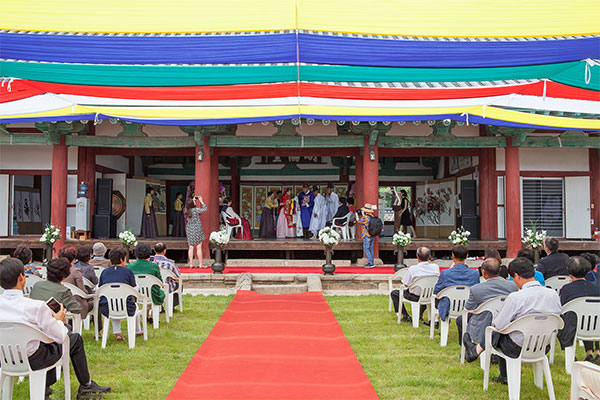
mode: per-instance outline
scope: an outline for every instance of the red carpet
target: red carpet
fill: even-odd
[[[247,272],[252,273],[319,273],[323,274],[321,267],[295,267],[291,266],[285,267],[257,267],[249,266],[247,267],[226,267],[223,273],[243,273]],[[393,274],[394,272],[393,267],[376,267],[372,268],[354,267],[337,267],[335,273],[340,274]],[[212,273],[211,268],[198,268],[180,267],[180,272],[185,273]]]
[[[194,357],[168,396],[168,400],[201,399],[258,399],[313,400],[322,399],[364,400],[379,399],[321,292],[281,295],[265,295],[240,290]]]

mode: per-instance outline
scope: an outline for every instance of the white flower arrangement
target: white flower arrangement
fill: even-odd
[[[456,230],[451,232],[450,236],[448,236],[448,240],[449,239],[451,244],[456,245],[468,245],[469,241],[469,236],[471,235],[470,231],[465,230],[462,226]]]
[[[542,247],[547,233],[545,230],[539,230],[535,224],[531,224],[530,228],[526,229],[525,234],[523,239],[523,243],[530,246],[535,249]]]
[[[407,233],[405,233],[400,230],[392,236],[392,241],[395,247],[401,246],[404,247],[409,245],[411,242],[411,236]]]
[[[318,232],[318,238],[320,242],[326,246],[334,246],[338,244],[341,240],[340,234],[330,227],[325,227]]]
[[[40,242],[42,242],[48,245],[52,245],[53,244],[60,239],[60,229],[52,225],[47,224],[45,228],[44,232],[40,238]]]
[[[226,227],[222,224],[219,231],[215,231],[210,234],[209,238],[210,242],[214,244],[216,246],[221,247],[229,243],[230,237],[230,236],[227,232]]]
[[[137,240],[135,236],[131,231],[132,230],[127,230],[120,233],[119,234],[119,238],[124,245],[129,246],[136,246],[137,244]]]

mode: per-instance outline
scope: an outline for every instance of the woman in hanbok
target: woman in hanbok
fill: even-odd
[[[176,199],[174,202],[174,209],[173,224],[172,237],[185,237],[185,219],[183,214],[183,210],[184,206],[182,199],[183,195],[180,191],[176,195]]]
[[[154,238],[158,236],[158,233],[156,219],[152,195],[154,194],[154,190],[149,186],[146,190],[146,195],[144,199],[144,204],[142,214],[142,219],[140,236],[144,238]]]
[[[288,188],[284,190],[284,191],[280,201],[281,208],[280,206],[279,216],[277,224],[277,238],[282,239],[295,237],[295,226],[294,217],[296,206],[295,199],[291,198],[290,193],[292,188]]]
[[[275,214],[278,207],[277,201],[275,199],[275,192],[272,191],[268,193],[262,212],[262,215],[260,221],[259,236],[262,238],[275,238]]]
[[[237,239],[248,240],[252,240],[252,236],[249,223],[246,218],[242,218],[235,212],[231,206],[232,202],[229,197],[225,197],[223,201],[224,202],[225,210],[224,208],[225,217],[230,225],[237,225],[241,221],[242,226],[242,230],[236,236]]]

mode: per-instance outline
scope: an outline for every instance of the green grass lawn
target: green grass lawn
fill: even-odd
[[[395,314],[387,312],[387,297],[382,295],[326,298],[365,371],[381,399],[508,399],[507,386],[490,383],[488,392],[482,392],[483,372],[477,363],[461,365],[455,325],[451,326],[448,347],[439,347],[439,329],[434,341],[429,340],[429,328],[424,326],[414,329],[408,324],[396,324]],[[104,399],[164,399],[233,297],[209,296],[184,296],[184,313],[176,313],[167,329],[161,314],[161,328],[156,331],[149,327],[149,339],[147,343],[138,337],[135,349],[129,350],[126,342],[116,342],[112,334],[104,351],[94,339],[92,331],[83,331],[92,378],[100,384],[112,386],[113,392]],[[564,371],[564,352],[558,350],[552,373],[557,399],[569,399],[570,377]],[[524,366],[523,371],[521,399],[547,399],[547,392],[534,387],[531,366]],[[28,399],[28,385],[26,381],[15,386],[15,399]],[[53,386],[56,392],[54,399],[64,398],[62,380]],[[79,385],[71,372],[73,399]],[[583,359],[583,349],[578,347],[577,358]],[[497,366],[492,366],[492,376],[497,376]]]

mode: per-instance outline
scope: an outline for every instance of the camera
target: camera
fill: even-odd
[[[198,200],[201,198],[198,196],[194,196],[194,200]]]

